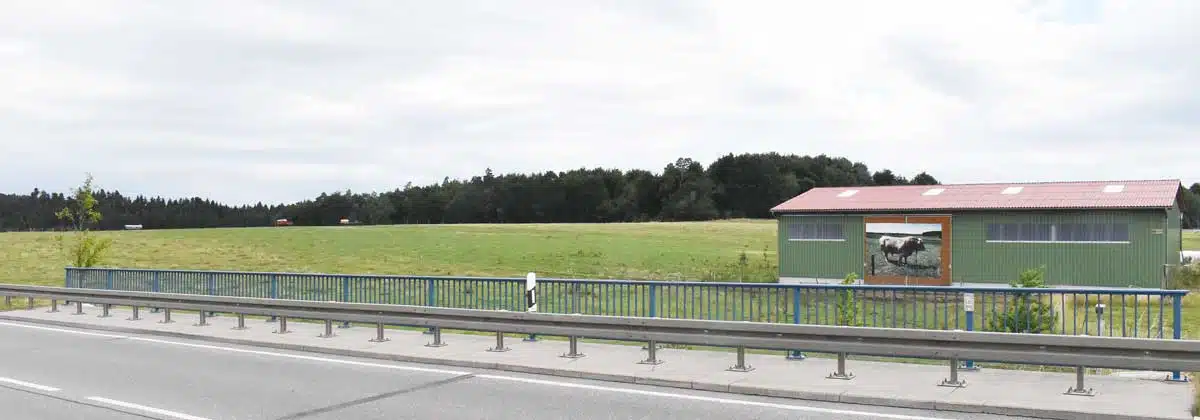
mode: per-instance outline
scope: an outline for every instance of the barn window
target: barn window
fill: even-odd
[[[842,224],[827,223],[798,223],[789,225],[789,240],[807,241],[836,241],[845,240]]]
[[[1090,223],[1068,223],[1052,224],[1030,223],[993,223],[987,225],[986,241],[993,242],[1129,242],[1129,232],[1127,224]]]

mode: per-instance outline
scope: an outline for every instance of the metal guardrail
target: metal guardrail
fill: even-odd
[[[206,325],[206,312],[236,313],[241,328],[246,314],[279,317],[280,332],[286,332],[288,318],[325,320],[326,336],[332,337],[332,323],[341,321],[376,324],[378,341],[386,341],[384,324],[428,327],[434,331],[433,347],[442,347],[441,328],[497,332],[497,345],[492,351],[505,351],[503,332],[568,336],[571,350],[565,357],[582,357],[577,348],[578,337],[647,342],[648,358],[638,363],[661,364],[655,353],[659,343],[736,347],[738,361],[730,370],[751,371],[745,363],[746,348],[783,350],[797,348],[838,354],[838,369],[827,377],[848,380],[854,377],[845,370],[848,354],[950,360],[950,376],[939,385],[960,387],[966,385],[958,376],[959,360],[971,359],[1024,364],[1076,366],[1076,384],[1066,393],[1076,395],[1093,395],[1093,390],[1084,386],[1085,367],[1097,368],[1200,371],[1200,341],[929,330],[902,330],[886,328],[779,324],[770,323],[518,312],[361,303],[327,302],[101,290],[21,285],[0,285],[0,296],[27,298],[32,309],[34,298],[50,299],[54,311],[59,300],[73,301],[81,314],[83,302],[101,305],[106,317],[112,305],[134,307],[133,318],[138,319],[137,308],[163,308],[164,322],[170,322],[171,310],[198,310],[201,325]]]

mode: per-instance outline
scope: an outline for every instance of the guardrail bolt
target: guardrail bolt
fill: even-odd
[[[504,342],[504,336],[503,332],[496,332],[496,347],[487,349],[487,351],[492,352],[506,352],[512,349],[505,347]]]
[[[1084,381],[1085,371],[1086,368],[1082,366],[1076,366],[1076,383],[1074,387],[1068,389],[1065,393],[1066,395],[1087,396],[1094,396],[1095,392],[1093,389],[1085,387]]]
[[[83,315],[84,313],[82,308],[83,302],[76,301],[75,303],[76,311],[72,314],[75,315]]]
[[[375,342],[383,342],[388,341],[384,334],[384,324],[381,322],[376,324],[377,334],[377,338],[368,341]]]
[[[746,354],[746,350],[744,346],[737,346],[737,364],[727,369],[727,370],[731,371],[744,372],[749,372],[754,370],[754,368],[746,364],[745,358]]]
[[[580,358],[586,356],[578,351],[578,336],[569,336],[569,352],[560,356],[566,358]]]
[[[50,300],[51,305],[50,309],[46,312],[50,313],[59,312],[58,307],[58,302],[55,298]],[[32,305],[31,304],[30,309],[32,309]]]
[[[847,353],[842,352],[837,354],[838,358],[837,363],[837,371],[832,373],[826,377],[829,379],[849,380],[854,378],[854,374],[846,372],[846,365]]]
[[[282,334],[286,334],[290,332],[287,329],[287,316],[279,316],[279,328],[273,333]]]
[[[648,358],[637,363],[641,364],[645,364],[656,365],[664,363],[664,361],[657,358],[657,350],[660,348],[658,344],[655,340],[650,340],[645,348],[648,352]]]
[[[139,315],[139,307],[137,306],[132,306],[131,309],[132,313],[130,318],[126,319],[132,321],[140,320]]]
[[[324,334],[317,336],[323,338],[329,338],[334,337],[333,328],[333,321],[328,319],[324,321],[325,323],[325,330]]]
[[[965,380],[960,380],[958,376],[960,360],[956,358],[950,358],[950,375],[949,379],[944,379],[938,386],[953,387],[965,387]]]
[[[102,313],[97,317],[103,318],[110,317],[111,304],[103,304],[102,307]]]
[[[207,316],[205,311],[201,310],[202,311],[198,311],[199,318],[199,322],[196,324],[192,324],[195,326],[208,326],[207,320]]]
[[[442,347],[447,345],[442,340],[442,335],[440,327],[434,327],[431,329],[434,341],[425,345],[428,347]]]
[[[163,308],[162,313],[163,311],[164,317],[162,321],[159,322],[165,324],[173,322],[171,318],[171,309],[169,308]]]
[[[237,320],[237,324],[238,325],[231,329],[238,330],[244,330],[248,328],[245,325],[245,314],[239,313],[237,315],[236,313]]]

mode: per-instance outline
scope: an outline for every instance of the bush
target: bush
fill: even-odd
[[[1057,315],[1052,305],[1042,301],[1034,293],[1026,292],[1008,293],[1003,309],[991,313],[986,327],[986,331],[1041,334],[1039,333],[1052,333],[1057,321]],[[1044,281],[1044,268],[1028,269],[1021,273],[1018,280],[1009,283],[1010,287],[1019,288],[1046,288]]]
[[[838,300],[836,304],[837,315],[836,320],[837,325],[848,326],[863,326],[863,321],[859,320],[859,309],[852,289],[846,289],[838,291]],[[857,273],[849,273],[840,284],[847,285],[851,285],[856,283],[857,277]]]
[[[1184,264],[1170,268],[1168,275],[1168,287],[1174,289],[1195,289],[1200,288],[1200,262],[1185,261]]]

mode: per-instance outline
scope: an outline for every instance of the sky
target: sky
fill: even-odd
[[[171,197],[202,196],[233,204],[290,202],[337,190],[378,191],[479,175],[488,167],[498,173],[601,167],[658,171],[681,156],[707,163],[727,153],[829,154],[910,176],[926,170],[944,183],[1163,178],[1200,181],[1200,2],[1189,0],[1078,1],[652,0],[573,1],[263,0],[5,0],[0,27],[0,192],[27,193],[37,188],[67,192],[91,172],[102,189]]]

